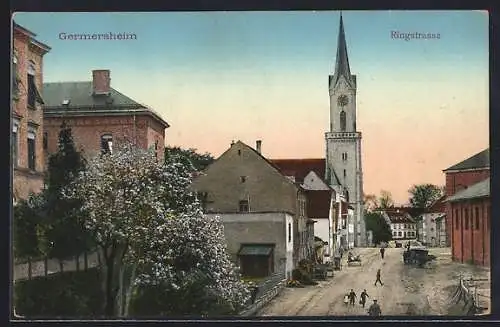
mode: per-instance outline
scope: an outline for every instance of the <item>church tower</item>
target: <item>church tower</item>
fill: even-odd
[[[356,93],[357,89],[356,76],[351,74],[348,57],[342,14],[340,20],[334,75],[329,75],[330,117],[330,131],[325,134],[326,142],[326,179],[337,192],[343,194],[349,204],[354,210],[353,218],[347,222],[350,236],[356,247],[366,247],[366,233],[363,210],[363,194],[361,152],[361,133],[356,130]]]

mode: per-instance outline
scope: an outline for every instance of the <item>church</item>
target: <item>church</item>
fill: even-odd
[[[336,58],[333,75],[329,75],[328,82],[328,88],[330,100],[330,130],[325,133],[326,155],[325,159],[281,159],[271,160],[282,172],[311,193],[324,191],[324,186],[335,191],[335,218],[323,217],[329,220],[329,237],[331,252],[341,245],[346,248],[367,246],[367,236],[364,219],[361,142],[362,136],[356,126],[356,94],[357,88],[356,75],[351,74],[349,63],[343,20],[341,14],[339,26]],[[307,178],[312,173],[325,183],[307,183]]]

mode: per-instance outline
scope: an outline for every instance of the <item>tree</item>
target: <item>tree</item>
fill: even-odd
[[[414,185],[409,189],[410,199],[410,205],[414,208],[427,209],[443,195],[443,188],[432,184],[422,184],[418,185]]]
[[[370,212],[374,210],[379,207],[378,200],[375,194],[365,194],[364,197],[364,202],[363,200],[364,207],[367,212]]]
[[[45,234],[49,241],[48,256],[61,260],[74,255],[79,255],[93,247],[93,236],[89,231],[84,228],[85,213],[82,209],[82,200],[65,198],[62,195],[62,190],[73,182],[80,172],[85,171],[85,161],[80,152],[76,150],[72,135],[71,129],[63,121],[59,134],[58,151],[49,157],[48,169],[46,177],[46,189],[43,191],[45,200],[44,206],[45,210],[44,224]]]
[[[211,164],[214,160],[213,156],[210,153],[206,152],[204,154],[200,154],[196,152],[197,150],[193,148],[187,149],[183,149],[179,147],[171,147],[167,146],[165,149],[165,159],[172,156],[180,156],[185,159],[190,161],[195,171],[202,171]]]
[[[390,227],[387,223],[382,214],[375,212],[367,213],[366,212],[365,217],[366,229],[372,231],[373,235],[373,240],[374,244],[378,244],[381,242],[389,242],[392,238],[392,232]]]
[[[409,201],[411,206],[414,210],[414,216],[419,226],[422,220],[422,214],[435,202],[444,194],[444,188],[431,184],[421,184],[419,185],[414,185],[408,190],[410,197]],[[419,237],[419,228],[417,228],[417,240]]]
[[[14,256],[19,259],[26,259],[30,260],[43,254],[44,250],[43,238],[43,234],[41,226],[42,216],[42,212],[45,200],[42,194],[30,194],[29,199],[20,201],[14,206],[13,221],[13,242]]]
[[[383,190],[382,189],[378,200],[379,208],[384,209],[390,208],[394,206],[394,202],[392,198],[392,194],[389,191]]]
[[[217,296],[218,301],[230,301],[235,308],[245,300],[245,291],[234,268],[228,260],[220,221],[203,216],[199,202],[189,188],[192,181],[192,165],[187,165],[182,156],[167,156],[164,163],[158,164],[152,153],[126,143],[115,148],[113,152],[91,158],[86,171],[82,172],[67,191],[66,197],[85,200],[83,206],[88,214],[85,227],[94,233],[103,257],[103,282],[105,315],[110,316],[128,316],[132,295],[149,286],[160,288],[176,302],[181,300],[174,296],[190,287],[188,281],[203,285],[203,291]],[[187,307],[192,305],[199,297],[183,304]]]

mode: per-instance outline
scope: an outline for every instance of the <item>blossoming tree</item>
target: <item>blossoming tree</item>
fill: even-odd
[[[83,206],[88,215],[85,227],[94,234],[102,256],[104,311],[107,316],[127,316],[133,294],[140,294],[141,290],[151,286],[163,290],[172,299],[190,286],[191,281],[196,280],[205,293],[214,295],[218,302],[224,302],[236,310],[246,301],[248,294],[226,252],[222,226],[220,220],[204,218],[196,197],[190,190],[192,168],[176,155],[159,164],[152,153],[126,143],[115,148],[112,153],[96,156],[88,161],[87,168],[66,191],[66,197],[84,200]],[[197,307],[190,302],[198,299],[175,298],[176,302],[182,302],[189,307]],[[211,314],[199,309],[195,314]],[[176,314],[166,308],[165,313]]]

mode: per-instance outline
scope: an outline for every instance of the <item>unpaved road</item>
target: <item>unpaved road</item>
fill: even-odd
[[[324,316],[367,315],[367,308],[363,308],[359,303],[359,295],[365,288],[370,298],[367,302],[367,307],[372,303],[372,299],[377,299],[381,307],[383,315],[448,315],[448,299],[452,290],[458,283],[458,278],[460,274],[467,276],[474,274],[475,278],[488,276],[488,269],[477,268],[451,262],[449,248],[441,248],[431,249],[430,253],[435,255],[439,258],[427,268],[420,268],[403,265],[402,258],[403,249],[390,248],[386,250],[384,260],[380,258],[379,249],[369,248],[364,248],[353,251],[362,257],[362,266],[347,267],[345,260],[343,264],[343,270],[335,272],[335,276],[314,286],[308,286],[304,288],[285,288],[281,294],[260,311],[259,316]],[[358,296],[355,306],[346,306],[343,302],[343,297],[352,287]],[[377,269],[381,269],[384,286],[374,286],[375,278]]]

